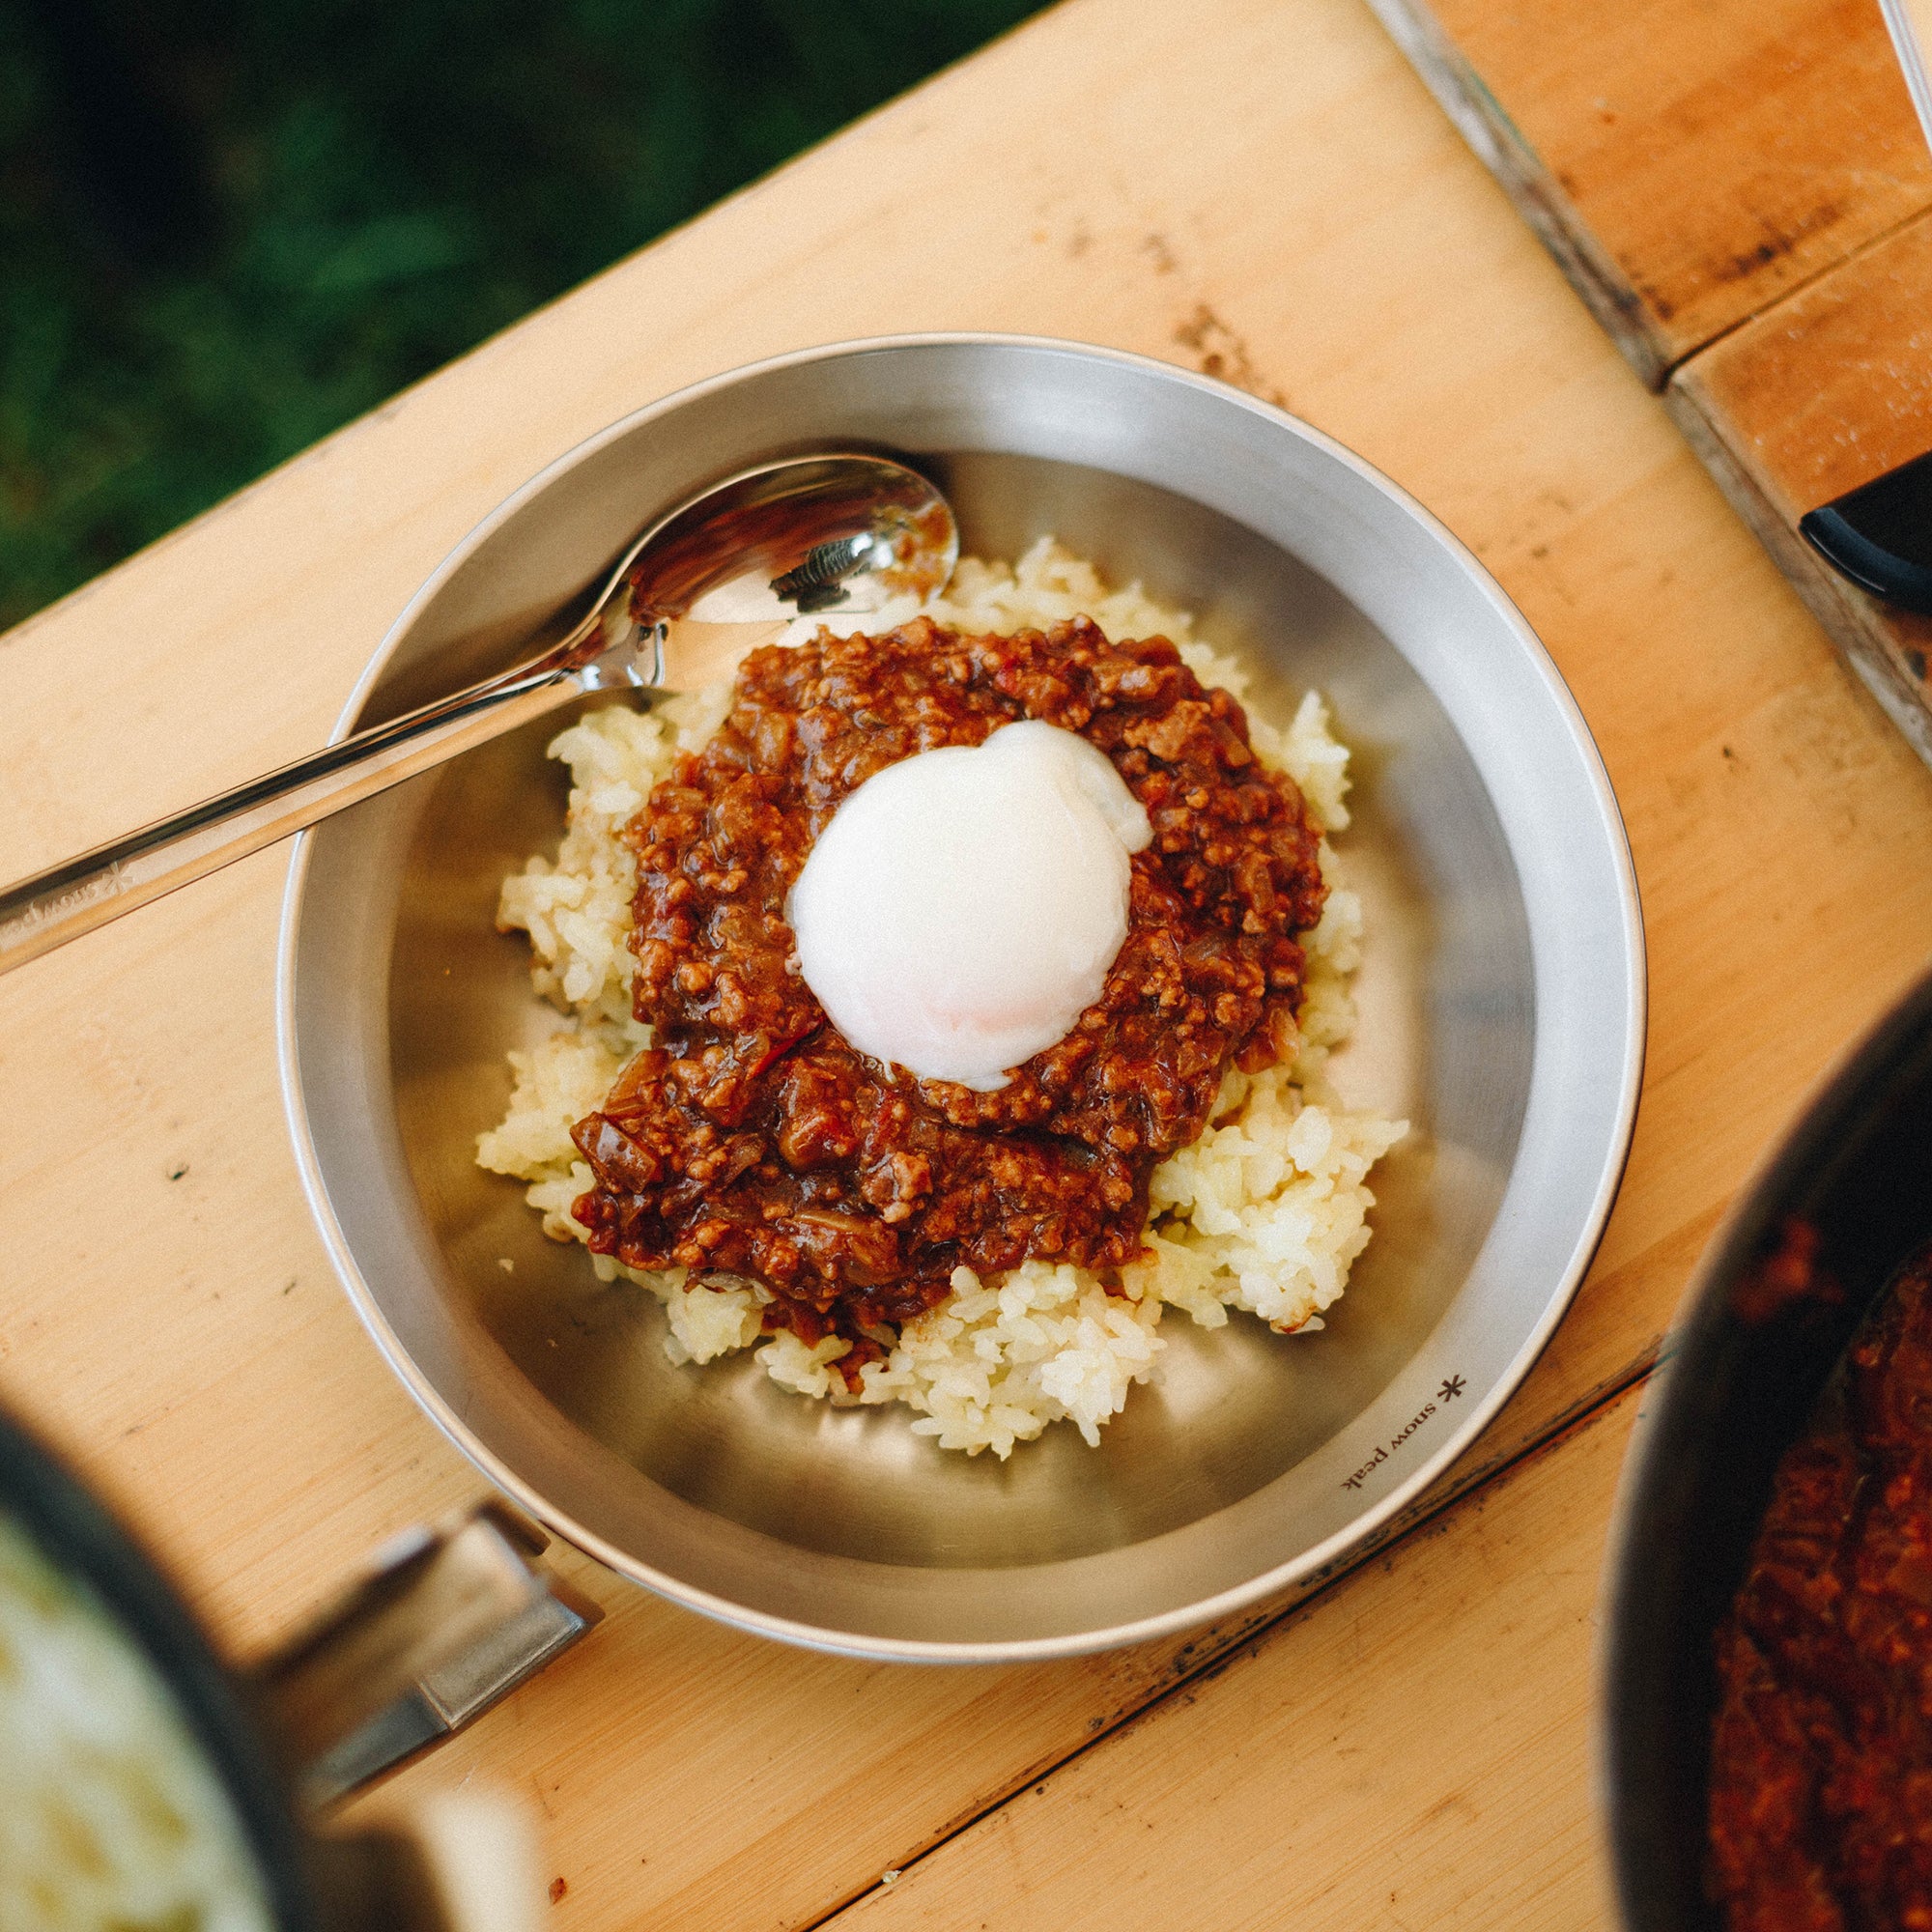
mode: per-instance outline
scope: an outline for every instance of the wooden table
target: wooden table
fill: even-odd
[[[1932,157],[1876,0],[1368,0],[1639,374],[1656,388],[1723,491],[1919,752],[1932,762],[1932,620],[1868,595],[1825,562],[1799,534],[1801,518],[1932,449]]]
[[[824,1659],[739,1636],[566,1558],[611,1613],[588,1642],[371,1802],[488,1778],[540,1810],[557,1926],[798,1927],[1550,1927],[1605,1922],[1589,1774],[1592,1651],[1605,1520],[1643,1378],[1694,1260],[1749,1166],[1838,1048],[1892,999],[1932,945],[1932,778],[1892,731],[1359,0],[1074,0],[519,327],[0,641],[0,876],[13,876],[312,745],[410,591],[472,522],[556,452],[654,395],[762,354],[842,337],[938,327],[1053,332],[1169,356],[1281,400],[1393,473],[1475,547],[1546,639],[1595,729],[1629,821],[1649,925],[1653,1033],[1629,1178],[1596,1266],[1549,1351],[1419,1529],[1299,1606],[1122,1655],[1008,1670],[912,1669]],[[281,1119],[272,1047],[272,958],[286,855],[268,852],[0,982],[0,1394],[52,1433],[158,1539],[222,1636],[243,1651],[291,1620],[384,1534],[471,1494],[476,1480],[381,1364],[335,1284],[302,1203]]]

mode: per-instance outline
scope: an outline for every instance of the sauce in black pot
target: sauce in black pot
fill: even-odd
[[[1877,1304],[1800,1437],[1784,1455],[1741,1590],[1716,1636],[1719,1698],[1711,1740],[1711,1886],[1732,1932],[1861,1932],[1867,1927],[1932,1928],[1932,1251],[1912,1262]]]

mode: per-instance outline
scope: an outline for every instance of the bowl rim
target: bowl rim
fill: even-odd
[[[1225,1617],[1377,1547],[1385,1529],[1464,1453],[1524,1380],[1563,1318],[1596,1256],[1630,1156],[1647,1047],[1647,957],[1641,905],[1627,829],[1594,736],[1547,647],[1486,566],[1440,520],[1379,469],[1304,419],[1221,381],[1151,356],[1059,336],[949,329],[854,338],[784,352],[699,379],[631,412],[558,454],[469,529],[427,578],[388,628],[345,700],[329,741],[346,736],[419,612],[482,544],[559,477],[612,442],[706,395],[771,372],[878,352],[962,347],[1051,352],[1107,362],[1198,391],[1283,430],[1354,474],[1411,520],[1473,582],[1542,680],[1563,724],[1607,837],[1623,978],[1623,1048],[1610,1131],[1601,1172],[1559,1278],[1505,1370],[1434,1452],[1378,1500],[1300,1554],[1211,1596],[1129,1621],[1054,1636],[989,1640],[916,1639],[839,1632],[731,1602],[614,1548],[552,1502],[481,1442],[414,1363],[364,1279],[330,1203],[306,1116],[296,1025],[296,968],[313,831],[298,835],[290,863],[277,938],[276,1040],[285,1114],[305,1196],[338,1278],[377,1349],[433,1422],[486,1478],[567,1542],[615,1572],[680,1605],[740,1629],[826,1652],[879,1660],[944,1663],[1026,1662],[1083,1655],[1147,1641]]]

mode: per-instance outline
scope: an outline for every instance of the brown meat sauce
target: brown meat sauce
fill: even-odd
[[[1719,1708],[1714,1722],[1710,1811],[1713,1887],[1731,1932],[1859,1932],[1868,1928],[1932,1928],[1932,1263],[1922,1259],[1901,1277],[1851,1348],[1843,1378],[1830,1386],[1804,1435],[1784,1456],[1740,1596],[1717,1637]]]
[[[1152,1167],[1202,1131],[1228,1065],[1258,1068],[1292,1050],[1305,961],[1295,939],[1321,917],[1318,830],[1293,783],[1256,762],[1241,707],[1224,691],[1204,689],[1166,639],[1113,644],[1086,619],[1011,637],[965,636],[920,619],[891,634],[755,651],[741,668],[734,708],[705,750],[683,757],[625,831],[637,854],[635,1010],[655,1036],[574,1135],[597,1180],[574,1208],[596,1249],[636,1267],[682,1266],[754,1277],[775,1292],[765,1321],[813,1339],[898,1322],[943,1300],[956,1265],[993,1273],[1037,1257],[1109,1272],[1140,1253]],[[784,903],[811,844],[844,797],[885,765],[940,746],[980,744],[999,725],[1027,717],[1077,731],[1108,755],[1151,820],[1153,843],[1132,860],[1128,932],[1099,997],[1066,1036],[989,1094],[879,1066],[846,1045],[798,974]]]

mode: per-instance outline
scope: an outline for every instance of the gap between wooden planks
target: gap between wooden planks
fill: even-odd
[[[678,1762],[679,1779],[702,1790],[727,1770],[737,1839],[724,1858],[714,1846],[691,1871],[671,1834],[647,1828],[624,1844],[552,1845],[552,1862],[577,1922],[630,1924],[648,1899],[652,1920],[686,1927],[784,1926],[796,1932],[831,1921],[879,1885],[885,1870],[904,1871],[987,1826],[1018,1795],[1063,1776],[1096,1749],[1177,1699],[1192,1704],[1200,1683],[1217,1676],[1232,1657],[1301,1624],[1364,1575],[1399,1576],[1413,1546],[1440,1534],[1443,1524],[1630,1399],[1648,1375],[1647,1364],[1554,1423],[1511,1432],[1518,1446],[1454,1471],[1387,1533],[1320,1577],[1242,1616],[1174,1639],[1071,1664],[1005,1670],[916,1670],[795,1656],[790,1676],[815,1681],[814,1716],[821,1721],[884,1675],[915,1698],[930,1687],[931,1720],[900,1738],[886,1777],[878,1765],[830,1749],[822,1732],[807,1733],[820,1752],[812,1811],[771,1816],[761,1808],[761,1785],[793,1781],[761,1762],[757,1733],[709,1738],[700,1759]],[[350,1818],[382,1818],[409,1805],[424,1790],[484,1775],[509,1757],[537,1766],[530,1787],[546,1819],[569,1816],[564,1782],[551,1789],[542,1766],[562,1754],[558,1743],[524,1736],[512,1704],[351,1808]],[[576,1711],[551,1712],[579,1725],[609,1703],[596,1692],[591,1644],[553,1670],[569,1688],[554,1687]],[[644,1603],[592,1564],[565,1556],[563,1567],[611,1605],[621,1630]],[[770,1664],[772,1647],[676,1620],[714,1667],[736,1647]],[[908,1814],[903,1801],[923,1761],[932,1791],[952,1790],[963,1803],[941,1816]],[[598,1763],[634,1754],[640,1716],[594,1740]],[[673,1644],[659,1662],[665,1698],[680,1697],[693,1675]],[[1572,1536],[1600,1536],[1604,1512],[1594,1492],[1576,1501]],[[986,1753],[987,1726],[1001,1726],[1009,1745],[1004,1758]],[[1445,1624],[1434,1663],[1460,1647],[1461,1634]],[[1156,1913],[1115,1918],[1116,1926],[1178,1922]],[[818,1907],[799,1917],[798,1901],[816,1894]],[[977,1784],[956,1774],[978,1762]]]
[[[1932,161],[1875,0],[1640,0],[1610,8],[1585,0],[1368,0],[1440,103],[1558,261],[1592,312],[1653,388],[1690,356],[1932,207]]]
[[[1932,687],[1927,684],[1932,620],[1874,599],[1826,564],[1798,534],[1803,515],[1932,449],[1932,215],[1921,215],[1881,238],[1834,270],[1723,336],[1673,371],[1665,395],[1672,415],[1742,517],[1750,526],[1920,756],[1932,761]]]
[[[1236,1641],[1128,1719],[820,1922],[840,1932],[887,1932],[898,1927],[1115,1932],[1122,1925],[1323,1929],[1598,1926],[1610,1917],[1589,1776],[1601,1528],[1639,1403],[1638,1383],[1611,1392],[1561,1434],[1510,1462],[1490,1483],[1438,1510],[1375,1562]],[[1444,1630],[1454,1631],[1457,1671],[1444,1671]]]
[[[1442,105],[1646,383],[1661,389],[1692,447],[1919,756],[1932,760],[1932,621],[1872,599],[1825,563],[1799,536],[1801,517],[1932,448],[1932,160],[1875,0],[1714,0],[1693,10],[1663,0],[1607,9],[1591,0],[1555,0],[1531,12],[1505,0],[1370,0]]]
[[[1644,896],[1652,970],[1652,1046],[1633,1163],[1597,1264],[1537,1370],[1484,1440],[1484,1459],[1531,1442],[1649,1357],[1723,1204],[1832,1054],[1885,1006],[1932,946],[1932,782],[1851,688],[1808,619],[1367,15],[1350,0],[1077,1],[500,338],[0,643],[1,870],[13,872],[200,794],[320,738],[387,622],[462,530],[562,447],[673,385],[770,351],[893,328],[981,327],[1061,333],[1171,357],[1277,396],[1389,471],[1476,548],[1547,641],[1595,732],[1623,804]],[[388,1531],[468,1494],[476,1480],[384,1369],[332,1281],[291,1167],[275,1084],[271,992],[282,860],[268,853],[0,982],[0,1388],[59,1435],[164,1546],[220,1633],[244,1648],[288,1623]],[[802,1924],[1131,1712],[1200,1659],[1199,1641],[1016,1671],[914,1671],[806,1655],[739,1635],[604,1578],[610,1621],[580,1650],[395,1783],[398,1799],[474,1777],[508,1781],[543,1816],[564,1894],[555,1922],[587,1932],[651,1918],[699,1931]],[[1310,1608],[1294,1630],[1325,1626],[1390,1580],[1378,1567]],[[1482,1541],[1435,1539],[1478,1566],[1447,1586],[1455,1599],[1483,1588]],[[1603,1491],[1579,1491],[1575,1537],[1600,1538]],[[1450,1680],[1466,1665],[1450,1630],[1426,1665]],[[82,1183],[106,1176],[113,1211],[77,1211]],[[96,676],[104,655],[120,678],[110,720]],[[1458,1738],[1430,1744],[1453,1776]],[[1314,1800],[1366,1804],[1344,1782]]]

